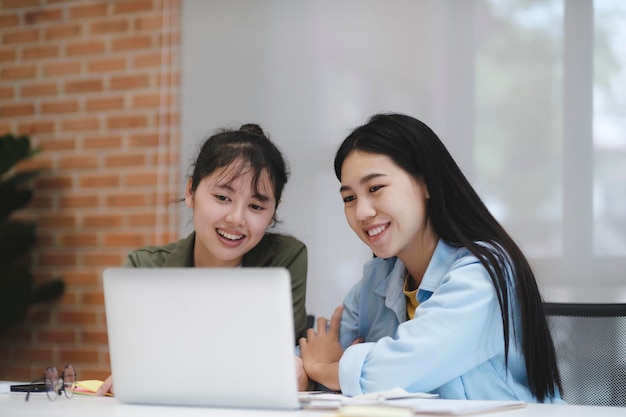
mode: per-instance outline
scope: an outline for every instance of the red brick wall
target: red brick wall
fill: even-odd
[[[32,270],[40,283],[56,276],[65,281],[67,289],[62,298],[55,302],[31,308],[25,320],[0,336],[0,380],[29,380],[39,377],[45,366],[74,363],[81,379],[103,379],[110,373],[100,273],[105,266],[120,266],[128,252],[140,246],[168,242],[178,237],[178,204],[167,204],[169,199],[180,197],[179,171],[180,11],[182,0],[96,0],[82,1],[60,0],[0,0],[0,133],[28,134],[43,151],[26,164],[47,170],[34,183],[35,200],[21,215],[37,222],[37,242],[32,254]]]

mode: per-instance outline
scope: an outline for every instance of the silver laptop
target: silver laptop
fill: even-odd
[[[294,409],[299,407],[294,359],[295,345],[289,271],[283,268],[110,268],[103,271],[103,284],[111,366],[114,383],[115,396],[121,403],[257,408]]]

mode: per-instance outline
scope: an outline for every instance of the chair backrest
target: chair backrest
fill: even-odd
[[[561,376],[563,388],[563,399],[570,404],[612,406],[626,406],[626,304],[593,304],[543,303],[555,346],[558,366]]]

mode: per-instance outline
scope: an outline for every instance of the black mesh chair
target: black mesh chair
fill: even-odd
[[[570,404],[610,406],[626,406],[626,304],[587,304],[543,303],[556,350],[557,361],[563,384],[563,399]]]

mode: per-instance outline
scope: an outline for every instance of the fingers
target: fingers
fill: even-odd
[[[110,375],[100,386],[97,390],[96,393],[97,396],[103,396],[105,395],[109,392],[113,393],[113,382],[112,375]]]
[[[316,333],[315,329],[311,328],[308,328],[306,332],[306,338],[314,338],[316,335]]]
[[[298,387],[298,391],[303,391],[307,389],[309,384],[308,376],[304,368],[303,363],[301,358],[295,355],[295,364],[297,377]]]
[[[325,317],[318,317],[317,322],[317,333],[334,333],[339,334],[339,328],[341,325],[341,316],[343,313],[343,305],[341,305],[334,310],[332,316],[330,316],[330,326],[328,326],[328,319]]]
[[[341,305],[336,308],[333,313],[330,320],[330,332],[333,333],[339,333],[340,323],[341,325],[341,319],[343,311],[343,305]]]
[[[321,333],[326,333],[328,320],[327,318],[320,316],[317,320],[317,325],[316,327],[318,332]]]
[[[354,345],[362,343],[365,341],[363,337],[358,337],[350,344],[353,345]]]
[[[298,379],[303,372],[303,368],[302,359],[298,356],[294,356],[295,366],[296,370],[296,374],[298,377]]]

